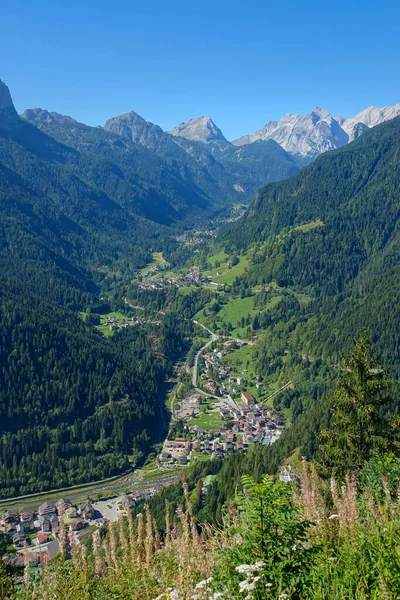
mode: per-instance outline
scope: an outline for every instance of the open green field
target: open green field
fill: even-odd
[[[168,263],[163,257],[161,252],[153,252],[152,255],[153,261],[156,263],[163,265],[168,265]]]
[[[305,224],[301,225],[295,227],[294,230],[305,232],[312,230],[316,228],[323,227],[325,226],[323,222],[319,219],[315,220]]]
[[[256,293],[250,296],[244,298],[238,297],[234,297],[221,291],[220,296],[218,301],[220,306],[218,312],[215,312],[215,305],[217,301],[214,298],[205,308],[206,315],[203,308],[195,315],[195,319],[212,330],[215,322],[215,332],[219,329],[225,330],[229,324],[231,328],[229,335],[233,337],[243,338],[247,328],[246,323],[242,328],[239,322],[242,318],[247,319],[248,315],[252,319],[257,315],[267,310],[271,310],[281,302],[284,296],[281,294],[273,295],[265,306],[261,307],[254,307],[254,301],[257,295]],[[305,305],[309,301],[309,297],[299,294],[298,300],[300,304]]]
[[[218,328],[223,329],[230,323],[233,329],[230,334],[233,337],[241,337],[245,329],[237,326],[239,320],[243,317],[245,318],[249,315],[252,317],[256,315],[259,311],[254,308],[254,296],[243,298],[236,297],[236,298],[229,297],[228,303],[222,305],[220,310],[215,314],[207,308],[208,312],[207,316],[204,317],[203,310],[199,311],[195,317],[199,322],[208,327],[210,327],[213,321],[215,320]]]
[[[95,327],[106,337],[112,336],[115,332],[110,329],[110,327],[105,325],[108,317],[112,317],[120,324],[129,320],[128,316],[118,311],[114,311],[100,316],[100,324]]]
[[[105,325],[108,317],[112,317],[120,324],[129,320],[129,316],[123,313],[116,311],[100,314],[100,325],[95,325],[96,329],[102,333],[106,337],[110,337],[116,332],[110,330],[109,326]],[[80,312],[79,317],[84,321],[88,313],[84,312]]]
[[[223,357],[222,364],[231,367],[232,373],[235,377],[242,376],[248,379],[248,375],[253,372],[253,346],[248,345],[238,349],[234,350]],[[247,373],[243,374],[244,369],[248,371]]]
[[[213,268],[216,268],[216,263],[218,263],[218,262],[222,264],[226,263],[228,259],[228,255],[223,251],[221,251],[216,254],[210,257],[207,262],[211,264]]]
[[[185,295],[189,295],[194,291],[192,290],[199,289],[194,286],[189,286],[191,287],[179,287],[178,290],[180,294]]]
[[[296,226],[291,229],[285,233],[280,234],[276,237],[283,239],[294,232],[299,231],[303,232],[307,232],[317,228],[324,227],[325,225],[320,219],[316,219],[316,220]]]
[[[158,267],[166,267],[170,264],[163,258],[162,253],[158,252],[153,252],[152,255],[152,261],[143,268],[140,270],[140,274],[142,274],[142,275],[147,272],[154,270]]]
[[[201,414],[197,417],[192,419],[189,421],[190,425],[197,426],[205,430],[211,430],[218,429],[222,422],[222,418],[218,412],[208,412],[204,414]]]
[[[227,323],[229,322],[235,329],[238,320],[249,315],[253,315],[257,312],[254,308],[254,298],[252,295],[251,297],[239,298],[233,298],[225,305],[222,308],[218,313],[221,318]]]
[[[193,464],[197,462],[204,462],[209,460],[210,458],[211,457],[207,454],[203,454],[202,452],[192,451],[191,455],[191,459],[190,463]]]
[[[240,257],[239,263],[229,269],[229,258],[223,251],[209,258],[208,262],[213,265],[212,269],[203,272],[203,276],[211,276],[213,281],[217,283],[226,283],[230,285],[239,276],[243,274],[248,264],[248,260],[246,256]],[[220,264],[219,268],[214,265],[219,262]]]
[[[296,292],[293,292],[299,303],[302,307],[306,307],[310,302],[312,298],[308,295]]]

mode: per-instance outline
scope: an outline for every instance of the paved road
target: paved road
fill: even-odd
[[[198,362],[198,360],[201,353],[207,348],[215,341],[217,340],[217,336],[210,330],[198,321],[194,320],[192,321],[201,327],[208,332],[211,336],[211,340],[204,345],[196,354],[194,363],[192,380],[192,384],[195,389],[197,386]],[[197,390],[203,393],[205,393],[200,390]]]

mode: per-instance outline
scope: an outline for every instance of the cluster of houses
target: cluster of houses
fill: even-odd
[[[185,275],[181,276],[163,277],[146,281],[142,281],[138,283],[138,288],[149,290],[161,290],[169,286],[186,287],[190,287],[194,285],[205,285],[209,284],[212,278],[203,276],[199,268],[194,266],[190,268],[189,272]]]
[[[60,528],[60,514],[62,513],[68,527],[74,531],[82,529],[90,522],[100,526],[105,524],[105,520],[100,517],[95,520],[95,510],[91,504],[87,503],[76,508],[72,506],[70,502],[61,498],[57,503],[45,502],[39,506],[37,512],[31,511],[24,511],[19,514],[7,511],[0,515],[0,532],[6,534],[10,537],[15,548],[21,548],[28,544],[40,545],[54,538],[59,534]]]
[[[205,430],[188,422],[184,424],[185,437],[165,441],[159,459],[164,466],[169,467],[189,464],[194,452],[204,454],[216,459],[222,458],[227,454],[236,451],[245,450],[251,445],[258,444],[269,445],[278,440],[284,429],[282,418],[262,404],[258,403],[250,393],[243,390],[240,401],[228,401],[223,399],[215,404],[222,420],[222,425],[215,430]]]
[[[76,507],[67,500],[61,499],[56,502],[43,502],[36,511],[28,510],[18,513],[7,511],[0,513],[0,532],[8,535],[15,549],[15,554],[9,559],[18,564],[24,564],[27,558],[30,565],[34,567],[44,564],[60,551],[59,537],[60,531],[60,522],[62,518],[68,531],[72,531],[77,543],[87,535],[89,526],[103,527],[109,522],[91,503],[87,502]],[[128,495],[124,497],[122,511],[132,507],[143,499],[140,495]]]
[[[261,404],[257,403],[253,396],[247,392],[241,392],[241,401],[227,403],[223,402],[218,403],[219,410],[223,423],[216,431],[205,431],[197,426],[188,424],[184,427],[195,436],[192,445],[194,451],[208,454],[213,458],[221,458],[226,454],[238,450],[245,450],[249,445],[258,444],[269,445],[277,441],[285,428],[280,416]],[[229,422],[229,429],[224,423]]]
[[[165,440],[162,451],[159,457],[161,463],[165,466],[175,466],[176,464],[185,465],[189,464],[192,447],[192,444],[190,440],[186,440],[179,437],[174,440]]]
[[[203,389],[212,394],[223,396],[229,393],[239,394],[240,390],[239,386],[244,386],[247,382],[244,376],[233,376],[231,367],[221,364],[223,357],[227,354],[226,350],[220,350],[217,348],[212,352],[204,354],[202,361],[199,365],[200,377],[200,384]],[[241,340],[236,340],[234,345],[239,348],[247,343]],[[258,389],[262,387],[262,383],[257,380],[255,385]]]
[[[119,320],[109,315],[102,326],[109,327],[111,331],[115,331],[119,329],[123,329],[132,326],[137,326],[149,324],[154,325],[161,325],[161,321],[155,321],[143,319],[141,318],[133,317],[127,321],[123,321],[119,324]]]
[[[198,230],[193,232],[186,232],[182,234],[175,237],[176,241],[180,243],[192,246],[196,246],[204,242],[204,240],[216,237],[216,232],[213,230],[206,230],[204,231]]]

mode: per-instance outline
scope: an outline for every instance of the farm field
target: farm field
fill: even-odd
[[[224,252],[220,252],[209,259],[209,261],[213,266],[213,268],[202,272],[204,276],[211,276],[213,281],[216,283],[224,283],[231,285],[237,277],[243,274],[248,265],[248,260],[246,256],[240,257],[238,264],[230,268],[229,265],[228,257]],[[221,263],[219,267],[215,266],[217,263]]]
[[[159,276],[158,272],[158,268],[162,267],[164,268],[169,266],[169,264],[163,257],[161,252],[152,252],[152,261],[149,263],[139,271],[140,275],[143,276],[147,273],[148,278],[156,277]]]
[[[107,321],[108,317],[112,317],[119,324],[120,324],[129,320],[129,318],[127,315],[117,311],[113,311],[100,316],[100,325],[97,325],[96,328],[99,331],[106,337],[111,337],[116,332],[111,330],[109,326],[105,325],[106,321]]]
[[[97,330],[101,332],[105,337],[111,337],[115,332],[113,331],[107,326],[105,324],[109,316],[120,324],[129,320],[130,318],[129,316],[123,313],[117,311],[113,311],[104,314],[100,314],[100,324],[95,326]],[[84,312],[80,312],[79,316],[84,322],[89,313]]]
[[[238,322],[241,318],[254,317],[259,311],[254,308],[254,296],[243,298],[238,297],[234,298],[229,297],[227,304],[222,303],[227,296],[221,295],[221,302],[222,306],[217,313],[213,313],[212,304],[206,307],[206,317],[202,309],[198,312],[195,318],[204,325],[210,328],[215,320],[218,329],[225,329],[230,324],[230,335],[233,337],[242,337],[246,328],[238,326]]]

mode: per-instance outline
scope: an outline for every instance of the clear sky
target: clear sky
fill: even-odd
[[[270,120],[279,118],[286,112],[307,113],[318,105],[327,109],[334,115],[351,116],[370,105],[383,106],[400,102],[400,5],[399,1],[339,0],[184,0],[107,0],[51,0],[2,0],[0,4],[0,77],[10,88],[17,110],[39,107],[69,115],[90,125],[104,124],[107,118],[132,110],[167,130],[191,117],[210,114],[229,140],[254,131]]]

